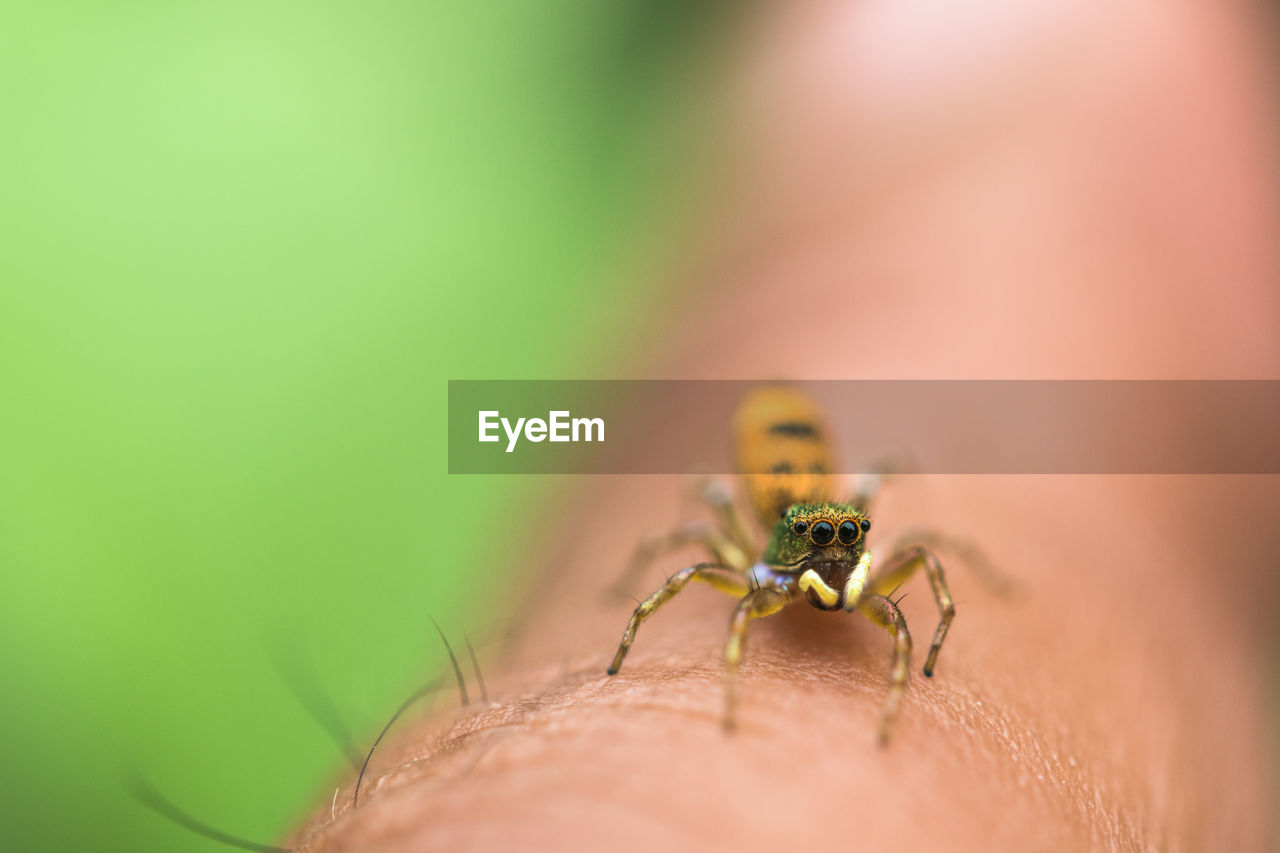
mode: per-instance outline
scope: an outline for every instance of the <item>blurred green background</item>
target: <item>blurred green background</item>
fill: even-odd
[[[527,567],[517,545],[510,566],[471,567],[457,559],[477,535],[476,508],[494,499],[507,509],[500,533],[514,543],[546,524],[546,481],[445,475],[446,379],[631,376],[663,317],[660,250],[678,231],[695,158],[699,34],[709,21],[706,3],[486,2],[461,3],[213,3],[19,4],[0,11],[0,685],[0,749],[5,757],[0,844],[4,850],[219,850],[141,808],[127,796],[124,779],[136,769],[178,804],[223,829],[260,840],[278,839],[344,766],[338,750],[293,699],[272,662],[273,647],[310,664],[364,745],[407,692],[444,664],[426,615],[434,613],[451,635],[482,634],[504,615],[463,592],[467,577]]]

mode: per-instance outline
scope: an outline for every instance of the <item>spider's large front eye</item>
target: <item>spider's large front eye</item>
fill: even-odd
[[[851,545],[856,541],[860,533],[860,529],[858,525],[851,521],[845,521],[839,526],[838,535],[841,542],[846,545]]]
[[[820,521],[813,525],[810,536],[814,542],[819,545],[825,545],[829,543],[834,539],[836,531],[833,525],[827,521]]]

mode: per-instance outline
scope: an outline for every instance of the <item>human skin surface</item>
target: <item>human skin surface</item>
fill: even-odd
[[[353,811],[350,778],[293,837],[295,848],[308,851],[470,849],[1260,850],[1273,848],[1274,611],[1280,484],[1275,477],[916,477],[891,482],[875,510],[869,547],[882,557],[897,528],[931,527],[975,541],[1018,585],[1011,598],[991,594],[954,554],[941,553],[958,611],[933,680],[918,672],[938,614],[924,577],[911,580],[902,606],[917,644],[912,673],[889,747],[874,740],[892,643],[863,617],[819,612],[802,604],[753,625],[740,684],[738,732],[721,731],[721,657],[732,600],[695,583],[644,625],[620,675],[604,675],[634,602],[602,600],[639,538],[695,515],[678,477],[589,478],[573,488],[498,610],[514,628],[485,658],[492,703],[459,711],[443,699],[378,750]],[[673,316],[663,356],[648,375],[675,378],[1280,378],[1274,103],[1264,27],[1252,5],[1124,3],[965,4],[965,20],[942,19],[948,4],[919,1],[891,4],[778,4],[762,10],[740,37],[729,77],[729,188],[688,274],[696,281]],[[668,573],[704,558],[692,550],[660,561],[633,593],[643,597]],[[832,419],[875,415],[837,410]]]

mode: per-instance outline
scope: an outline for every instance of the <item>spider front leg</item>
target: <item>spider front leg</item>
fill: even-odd
[[[1019,596],[1018,585],[1013,578],[995,564],[978,544],[967,538],[928,528],[913,527],[901,531],[895,540],[894,553],[906,550],[909,546],[916,545],[935,551],[941,551],[955,555],[968,568],[987,591],[1002,598],[1011,599]]]
[[[878,736],[881,745],[887,745],[908,675],[912,648],[912,641],[904,618],[899,608],[889,599],[881,595],[871,593],[863,596],[858,605],[858,609],[874,622],[888,630],[895,640],[891,663],[889,692],[884,702]]]
[[[940,614],[940,620],[935,632],[923,670],[925,677],[932,677],[939,652],[955,614],[955,607],[941,567],[936,557],[931,551],[919,546],[913,546],[899,552],[889,559],[871,583],[873,592],[882,596],[889,593],[906,580],[920,567],[924,567],[936,599]]]
[[[751,620],[776,613],[797,598],[795,593],[767,587],[753,590],[741,600],[731,619],[730,626],[730,635],[725,652],[725,699],[723,724],[726,731],[733,731],[736,725],[736,696],[737,678],[743,654],[748,626]]]
[[[625,597],[629,596],[629,590],[644,569],[660,556],[685,546],[698,544],[704,546],[715,560],[714,564],[742,571],[749,567],[749,561],[744,550],[728,537],[701,521],[690,521],[680,525],[665,535],[652,536],[642,541],[636,548],[621,576],[610,589],[611,593]]]
[[[731,567],[712,563],[704,563],[684,569],[671,576],[666,583],[636,608],[624,632],[618,649],[612,663],[607,671],[609,675],[615,675],[619,670],[633,642],[639,625],[663,604],[673,597],[695,578],[708,583],[720,590],[739,597],[747,595],[749,591],[748,581],[742,573]]]

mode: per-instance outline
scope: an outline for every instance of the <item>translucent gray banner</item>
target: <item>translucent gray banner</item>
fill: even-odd
[[[825,415],[822,439],[832,447],[831,473],[864,473],[893,458],[898,469],[913,473],[966,474],[1280,474],[1280,381],[1150,381],[858,380],[773,383],[738,381],[449,381],[448,386],[448,471],[460,474],[635,474],[736,473],[730,426],[742,400],[756,388],[783,385],[811,398]]]

